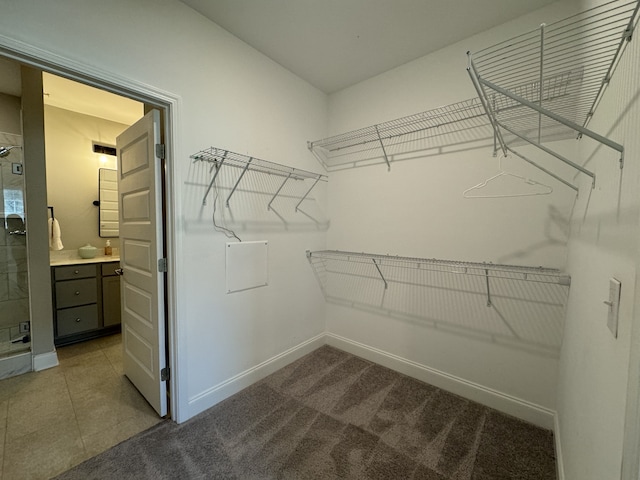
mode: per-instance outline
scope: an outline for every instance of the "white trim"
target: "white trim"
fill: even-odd
[[[169,303],[167,323],[170,336],[168,360],[172,372],[170,381],[172,418],[177,421],[187,420],[186,383],[181,380],[181,373],[177,359],[186,351],[186,345],[182,339],[183,331],[177,321],[184,309],[177,294],[180,274],[177,270],[177,255],[180,250],[176,211],[180,212],[180,200],[177,163],[175,159],[180,158],[180,136],[178,130],[182,102],[180,96],[94,66],[83,62],[79,62],[33,45],[0,34],[0,55],[95,87],[165,108],[167,113],[166,117],[167,167],[168,174],[166,182],[167,192],[167,255],[170,268],[167,278],[167,289],[166,296]]]
[[[331,333],[326,333],[314,337],[292,348],[211,387],[204,391],[189,398],[187,418],[190,418],[212,407],[223,400],[325,344],[330,345],[442,389],[549,430],[554,430],[558,463],[561,469],[562,461],[559,440],[559,429],[556,412],[541,406],[483,386],[389,353]],[[563,475],[557,480],[563,480]]]
[[[242,372],[196,395],[189,399],[189,417],[193,417],[232,395],[238,392],[298,359],[324,345],[326,336],[323,333],[266,360],[257,365]]]
[[[560,425],[558,413],[556,412],[554,416],[554,438],[555,446],[556,464],[557,480],[565,480],[564,469],[562,451],[560,429]]]
[[[8,378],[32,371],[32,360],[30,351],[20,354],[18,354],[0,359],[0,379]]]
[[[326,333],[326,340],[327,344],[374,362],[378,364],[420,380],[424,382],[489,407],[549,430],[554,429],[554,411],[538,405],[466,380],[438,370],[358,342],[334,334]]]
[[[180,97],[150,85],[100,68],[84,62],[79,62],[36,46],[0,34],[0,55],[4,56],[37,68],[104,90],[129,97],[142,102],[148,101],[162,105],[171,106],[175,104]]]
[[[188,347],[187,340],[187,325],[177,319],[186,319],[185,306],[177,294],[179,285],[187,285],[186,278],[183,269],[179,269],[178,252],[183,251],[181,244],[182,237],[177,232],[182,232],[181,217],[178,213],[182,211],[181,200],[178,165],[181,137],[178,133],[182,108],[182,98],[176,96],[171,103],[171,110],[165,125],[166,146],[166,167],[169,174],[165,177],[166,199],[166,216],[165,220],[166,242],[168,267],[166,276],[167,280],[166,300],[168,304],[167,315],[167,324],[169,339],[169,356],[168,361],[171,373],[170,380],[170,406],[171,418],[178,423],[185,421],[189,418],[188,411],[188,390],[186,381],[187,375],[181,369],[181,365],[186,365]]]
[[[39,371],[54,367],[59,365],[58,359],[56,350],[42,354],[34,354],[32,357],[32,367],[33,371]]]

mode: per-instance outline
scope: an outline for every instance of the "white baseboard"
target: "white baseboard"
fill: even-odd
[[[33,371],[39,371],[54,367],[59,365],[57,354],[54,350],[53,352],[48,352],[43,354],[39,354],[33,355],[32,361]]]
[[[563,461],[561,444],[560,427],[559,418],[557,412],[554,415],[554,437],[556,460],[557,480],[565,480]]]
[[[196,415],[323,345],[327,344],[366,359],[424,382],[546,429],[558,432],[557,417],[554,411],[538,405],[466,380],[378,349],[334,334],[327,333],[318,335],[216,385],[194,396],[189,399],[187,419]],[[559,434],[556,432],[555,439],[559,465],[561,465]]]
[[[32,371],[32,366],[31,353],[27,352],[0,359],[0,379],[8,378]]]
[[[215,405],[221,401],[258,381],[318,348],[325,344],[325,334],[323,333],[314,337],[275,356],[251,368],[212,387],[189,399],[187,419],[196,415]]]
[[[334,334],[326,333],[326,340],[327,344],[361,357],[429,384],[479,403],[546,429],[554,430],[555,411],[469,381],[398,356]]]

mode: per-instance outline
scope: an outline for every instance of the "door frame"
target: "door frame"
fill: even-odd
[[[177,321],[181,307],[177,293],[180,282],[177,266],[177,254],[180,250],[180,237],[178,233],[176,212],[180,211],[180,196],[176,194],[176,182],[178,171],[176,162],[179,140],[177,136],[181,107],[181,97],[177,95],[94,66],[78,62],[71,59],[5,36],[0,34],[0,55],[32,67],[144,103],[149,104],[164,112],[165,165],[164,186],[166,211],[164,216],[167,259],[166,288],[165,296],[167,304],[166,330],[168,350],[167,364],[171,372],[169,384],[171,418],[178,423],[188,420],[188,399],[180,373],[180,352],[187,351],[180,348],[182,336],[180,334]]]

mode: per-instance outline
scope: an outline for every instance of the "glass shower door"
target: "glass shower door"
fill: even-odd
[[[25,190],[22,169],[23,159],[22,136],[0,132],[0,274],[0,378],[11,375],[11,372],[3,372],[3,360],[16,355],[29,352],[31,346],[27,255],[26,240]]]

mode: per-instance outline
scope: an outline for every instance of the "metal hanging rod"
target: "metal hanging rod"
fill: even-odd
[[[467,70],[494,128],[499,146],[506,153],[508,144],[514,137],[540,147],[543,139],[556,135],[563,136],[570,132],[579,137],[587,136],[620,153],[620,169],[623,165],[624,150],[623,146],[587,128],[638,22],[640,1],[615,0],[523,34],[474,53],[468,52],[469,62]],[[576,164],[552,152],[551,154],[576,169]],[[582,172],[595,178],[591,172],[578,168]]]
[[[314,180],[312,185],[296,206],[295,211],[320,181],[329,181],[326,175],[311,172],[248,156],[215,147],[211,147],[200,151],[190,156],[194,162],[198,161],[210,163],[215,170],[203,198],[203,205],[206,205],[206,199],[214,185],[220,171],[223,167],[241,168],[241,172],[226,200],[226,206],[229,207],[229,202],[239,185],[244,175],[250,171],[284,178],[283,182],[269,201],[267,208],[271,210],[271,205],[289,180],[299,181]]]
[[[386,289],[388,285],[387,277],[383,274],[385,269],[394,268],[404,268],[431,271],[447,274],[466,275],[484,277],[487,283],[490,278],[532,282],[537,283],[556,284],[566,286],[570,285],[570,276],[557,269],[542,267],[536,267],[459,261],[395,256],[331,250],[306,251],[307,259],[320,259],[324,261],[339,261],[360,263],[374,265],[383,281]],[[491,294],[487,289],[489,300]]]

